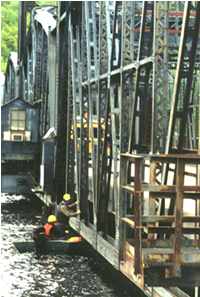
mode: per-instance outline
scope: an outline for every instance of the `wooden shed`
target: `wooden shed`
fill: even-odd
[[[16,98],[1,106],[1,122],[2,130],[1,128],[2,150],[2,160],[30,160],[34,159],[34,155],[37,149],[39,140],[39,108],[27,102],[20,98]]]

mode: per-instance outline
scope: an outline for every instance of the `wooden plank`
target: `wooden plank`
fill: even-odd
[[[108,241],[98,234],[97,237],[97,251],[110,263],[117,269],[119,270],[119,251],[113,246],[114,245],[108,242]]]
[[[149,233],[165,233],[172,234],[175,232],[175,228],[170,226],[143,226],[141,223],[137,228],[141,230],[143,229],[144,232]],[[185,234],[200,234],[200,227],[184,227],[186,228],[182,228],[182,233]],[[132,219],[125,217],[121,219],[122,221],[122,222],[126,223],[129,227],[135,230],[135,221],[132,220]]]
[[[82,237],[96,249],[97,241],[97,235],[95,230],[93,230],[92,226],[87,226],[82,222],[80,222],[80,233]]]
[[[145,227],[144,229],[146,233],[161,233],[161,234],[165,233],[170,234],[174,234],[175,230],[175,228],[174,227],[160,226],[158,227]],[[182,228],[182,234],[200,234],[200,228],[198,227],[184,227],[186,228]]]
[[[174,222],[175,218],[175,216],[171,215],[159,216],[153,215],[155,216],[152,215],[148,216],[143,216],[142,218],[142,222],[145,223],[165,222]],[[182,221],[187,223],[192,222],[190,223],[200,222],[200,216],[183,216]],[[134,221],[134,216],[132,215],[126,215],[126,218]],[[125,218],[122,218],[122,221],[126,222]]]
[[[156,185],[157,176],[157,172],[156,172],[158,167],[158,163],[154,161],[153,160],[150,164],[150,180],[149,180],[151,185]],[[156,213],[156,201],[155,197],[152,192],[149,192],[149,212],[148,210],[149,215],[155,215]],[[155,234],[150,234],[152,233],[148,234],[148,239],[150,240],[155,238]],[[153,227],[155,223],[151,222],[153,223],[152,225]],[[153,144],[152,142],[152,146],[153,148]],[[143,217],[142,220],[143,222]]]
[[[143,185],[142,188],[143,191],[148,191],[157,193],[155,192],[166,192],[164,193],[172,192],[176,193],[176,185],[172,186],[160,185],[153,186],[155,185]],[[184,192],[189,192],[188,194],[190,194],[190,192],[196,192],[200,192],[200,186],[182,186],[183,193]]]
[[[166,199],[170,198],[171,199],[175,199],[176,194],[175,190],[174,192],[157,192],[153,191],[149,193],[152,194],[150,195],[157,199],[166,198]],[[200,199],[200,192],[187,192],[183,193],[184,200],[185,199],[192,199],[196,200]]]
[[[173,247],[167,248],[162,248],[154,247],[152,248],[143,248],[142,251],[143,256],[144,260],[144,264],[152,264],[161,263],[159,264],[166,263],[172,263],[170,264],[172,267],[173,259],[173,255],[174,251]],[[182,250],[182,264],[186,265],[187,264],[195,265],[200,266],[200,248],[188,247],[183,247]],[[128,255],[133,258],[134,258],[135,254],[134,247],[133,245],[127,242],[125,244],[125,251],[128,251]]]
[[[149,156],[150,160],[154,160],[162,162],[170,162],[174,163],[178,160],[176,159],[181,159],[185,161],[186,164],[195,163],[200,163],[200,155],[194,154],[158,154],[156,155],[151,155]]]
[[[123,158],[126,158],[131,160],[133,161],[136,159],[148,159],[161,162],[168,162],[175,163],[177,159],[181,159],[185,161],[185,163],[189,163],[187,164],[194,163],[200,163],[200,155],[196,154],[157,154],[148,155],[146,154],[137,154],[123,153],[119,155]]]
[[[148,191],[152,193],[150,194],[158,194],[159,196],[159,193],[164,194],[176,194],[176,186],[174,185],[156,185],[146,184],[142,184],[141,189],[141,191]],[[183,186],[182,188],[184,192],[188,192],[189,193],[185,193],[185,197],[193,196],[198,195],[199,198],[200,192],[200,186]],[[132,193],[133,191],[134,193],[135,189],[134,185],[130,185],[122,185],[121,187],[122,189]],[[196,193],[193,193],[194,192]]]
[[[156,185],[156,175],[157,163],[153,161],[152,163],[151,161],[150,168],[150,184],[152,185]],[[156,204],[155,198],[150,192],[149,197],[149,213],[150,215],[154,215],[156,210],[156,208],[155,210]]]
[[[157,227],[145,227],[144,230],[148,233],[152,232],[153,233],[164,233],[173,234],[175,232],[175,228],[173,227],[164,226],[161,226]],[[184,227],[186,228],[182,228],[182,234],[200,234],[200,227]]]
[[[142,240],[142,248],[173,248],[173,243],[171,239],[151,239],[149,240],[148,238]],[[192,239],[188,239],[187,237],[183,236],[182,238],[182,242],[181,242],[183,249],[184,247],[189,248],[187,247],[195,248],[199,248],[199,244],[198,240]],[[130,239],[127,239],[127,241],[130,245],[134,246],[134,240]]]
[[[145,257],[150,255],[157,254],[168,254],[173,255],[174,249],[173,251],[173,247],[169,248],[157,248],[153,247],[155,248],[143,248],[143,254]],[[200,248],[188,247],[183,247],[182,252],[186,255],[194,255],[199,254],[199,255],[196,262],[198,262],[198,258],[200,263]]]
[[[168,265],[169,266],[174,267],[174,263],[173,259],[174,249],[172,248],[145,248],[144,250],[143,248],[144,263],[145,265],[156,266]],[[190,248],[182,248],[182,255],[180,267],[183,266],[187,265],[196,266],[200,267],[200,249],[194,248],[188,247]]]

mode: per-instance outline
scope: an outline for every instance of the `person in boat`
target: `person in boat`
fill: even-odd
[[[58,206],[56,212],[56,214],[58,221],[64,224],[66,224],[67,227],[69,227],[69,218],[72,217],[76,216],[80,214],[80,212],[81,211],[77,210],[77,203],[76,199],[73,198],[69,193],[65,193],[63,196],[63,200]]]
[[[57,240],[64,239],[68,239],[69,235],[68,237],[69,232],[70,231],[66,230],[65,225],[57,221],[57,219],[55,215],[52,214],[48,216],[47,224],[46,222],[43,226],[40,226],[34,229],[33,232],[33,239],[35,243],[36,251],[37,254],[46,253],[47,250],[46,247],[47,240],[52,240],[59,239]]]
[[[44,226],[44,233],[47,239],[64,239],[68,236],[65,236],[68,234],[68,230],[66,230],[65,225],[58,221],[56,216],[52,214],[48,216],[48,221]]]

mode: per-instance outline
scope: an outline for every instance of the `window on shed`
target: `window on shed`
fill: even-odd
[[[24,110],[14,109],[15,110],[11,110],[11,130],[25,130],[26,124],[26,112]]]

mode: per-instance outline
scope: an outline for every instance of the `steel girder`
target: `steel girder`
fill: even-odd
[[[97,233],[92,240],[94,246],[98,244],[98,236],[103,236],[107,241],[112,243],[119,253],[123,253],[122,246],[125,230],[121,221],[125,213],[135,207],[133,199],[129,199],[127,194],[120,189],[120,185],[130,178],[129,182],[133,182],[131,175],[131,167],[120,160],[120,154],[127,153],[147,154],[152,153],[168,153],[177,150],[183,152],[187,149],[197,150],[198,114],[191,113],[198,103],[199,45],[199,2],[178,3],[143,1],[145,2],[83,2],[78,6],[81,13],[81,22],[76,22],[75,15],[76,7],[72,7],[73,12],[69,24],[70,48],[70,60],[71,66],[68,70],[71,76],[71,91],[68,98],[68,106],[72,106],[68,117],[67,152],[69,157],[67,171],[67,189],[76,194],[80,205],[81,213],[79,224],[84,220],[84,227],[89,226]],[[135,274],[141,275],[143,270],[140,259],[141,232],[137,233],[138,242],[137,252],[140,256],[135,263]],[[163,162],[155,179],[167,176],[169,169]],[[138,177],[145,174],[138,164]],[[180,127],[173,124],[180,117]],[[138,203],[138,208],[142,214],[142,206]],[[138,214],[137,225],[141,219]]]

